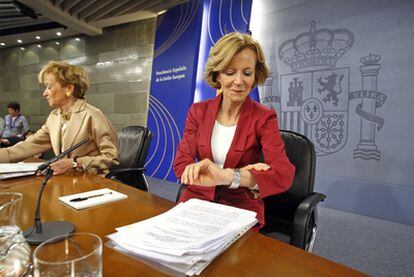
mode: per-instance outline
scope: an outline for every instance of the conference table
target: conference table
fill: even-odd
[[[87,232],[96,234],[102,238],[104,246],[108,240],[106,236],[114,232],[115,228],[153,217],[166,211],[173,207],[175,203],[129,186],[99,176],[86,173],[72,173],[67,175],[53,176],[45,187],[41,209],[41,215],[42,221],[66,220],[72,222],[75,226],[75,232]],[[367,276],[355,270],[278,241],[253,231],[249,231],[219,256],[204,270],[200,276]],[[103,246],[103,276],[166,276],[165,274],[133,257],[125,255],[111,248]],[[35,208],[41,184],[43,177],[35,177],[31,176],[0,181],[0,192],[22,192],[23,198],[21,217],[21,228],[26,229],[33,225]],[[57,200],[60,196],[100,189],[107,188],[126,194],[129,198],[82,210],[75,210]]]

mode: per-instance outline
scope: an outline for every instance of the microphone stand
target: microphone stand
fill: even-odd
[[[58,155],[39,166],[37,171],[42,171],[46,169],[45,175],[41,185],[41,187],[38,198],[35,213],[35,218],[34,225],[28,229],[23,232],[25,238],[28,243],[33,245],[37,245],[56,236],[60,236],[72,233],[76,227],[70,222],[66,221],[59,221],[41,222],[40,211],[41,201],[44,189],[48,181],[53,174],[53,170],[48,166],[53,162],[57,161],[65,156],[69,153],[78,148],[89,141],[89,139],[86,139],[71,147],[67,150]]]
[[[67,221],[53,221],[41,223],[40,212],[41,201],[44,189],[48,181],[53,174],[53,170],[49,167],[46,169],[46,173],[42,182],[37,203],[35,214],[35,220],[34,225],[30,228],[23,232],[25,238],[28,243],[33,245],[37,245],[41,243],[54,237],[69,234],[73,232],[75,228],[73,224]]]

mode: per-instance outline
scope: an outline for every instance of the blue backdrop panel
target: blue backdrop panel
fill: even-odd
[[[146,165],[148,175],[172,181],[177,181],[173,171],[173,163],[176,153],[176,149],[181,138],[185,123],[186,115],[189,107],[193,101],[194,97],[195,81],[201,28],[201,24],[203,8],[201,0],[196,0],[182,4],[171,9],[157,19],[157,25],[149,103],[148,126],[154,135]]]
[[[200,101],[215,97],[217,91],[208,86],[203,79],[205,63],[207,59],[209,50],[215,43],[219,39],[225,34],[236,31],[244,33],[248,32],[252,2],[252,0],[204,0],[204,16],[201,36],[199,60],[197,75],[197,81],[194,102]],[[258,100],[258,94],[256,90],[250,94],[254,99]]]

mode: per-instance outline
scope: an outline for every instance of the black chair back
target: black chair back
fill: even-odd
[[[120,148],[120,161],[119,168],[133,168],[144,167],[146,156],[148,152],[145,146],[150,144],[148,142],[148,137],[150,133],[149,129],[143,126],[129,126],[122,129],[121,132],[118,132],[118,140]]]
[[[148,184],[144,174],[145,168],[144,168],[146,159],[153,135],[147,127],[141,126],[129,126],[122,129],[118,134],[118,140],[120,148],[120,164],[112,169],[110,173],[105,177],[113,179],[121,182],[141,189],[147,191],[148,189]]]
[[[296,168],[294,179],[291,188],[284,193],[264,198],[266,215],[289,221],[293,221],[296,210],[299,204],[309,195],[314,191],[316,156],[313,144],[308,138],[296,132],[284,130],[280,130],[281,136],[285,144],[286,154],[290,161]]]

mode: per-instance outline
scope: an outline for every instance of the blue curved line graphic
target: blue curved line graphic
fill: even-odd
[[[184,20],[184,26],[182,27],[181,28],[179,33],[174,36],[174,40],[169,44],[171,45],[177,41],[178,39],[185,31],[191,23],[194,17],[196,16],[199,4],[199,1],[197,1],[197,5],[192,5],[190,8],[192,9],[187,13],[188,19]]]
[[[233,31],[237,31],[237,30],[234,25],[233,18],[233,0],[231,0],[230,3],[230,13],[229,13],[231,28],[232,26]]]
[[[172,167],[175,154],[175,142],[174,135],[171,124],[168,117],[167,116],[160,105],[155,101],[154,101],[151,103],[155,106],[157,106],[158,110],[162,113],[163,117],[167,123],[169,127],[170,135],[171,133],[172,143],[172,156],[169,167],[167,173],[164,177],[164,179],[168,176],[170,172]],[[167,142],[168,144],[168,137],[166,133]],[[161,162],[162,164],[164,161],[164,159],[162,159]]]
[[[222,10],[223,0],[220,0],[219,13],[219,30],[221,34],[221,36],[225,36],[224,35],[221,22],[222,12]]]
[[[153,96],[153,100],[156,101],[165,109],[172,121],[176,130],[178,138],[179,138],[180,141],[181,139],[181,137],[180,132],[177,125],[175,120],[174,119],[174,118],[168,110],[159,100],[154,97]]]
[[[159,135],[155,136],[157,137],[156,144],[151,156],[145,164],[145,167],[147,167],[150,162],[151,162],[154,157],[159,145],[160,137]],[[160,132],[158,121],[156,119],[153,111],[151,110],[153,109],[148,109],[150,114],[151,114],[154,119],[154,120],[156,127],[156,134],[159,134]]]
[[[149,109],[150,113],[153,115],[154,121],[156,125],[157,133],[157,141],[154,149],[152,154],[150,158],[146,164],[146,166],[148,166],[150,162],[151,162],[158,150],[160,143],[160,137],[162,137],[158,134],[160,134],[160,128],[158,122],[158,120],[150,106]]]
[[[178,39],[184,32],[190,23],[189,24],[186,18],[185,20],[181,20],[182,22],[180,22],[181,25],[184,24],[184,26],[179,26],[177,25],[178,30],[179,30],[176,34],[172,34],[169,38],[168,41],[164,42],[161,46],[157,48],[156,52],[154,53],[154,57],[156,57],[160,55],[170,48]],[[187,22],[185,23],[181,23],[183,22]],[[191,17],[190,21],[192,19]]]
[[[158,47],[154,51],[154,57],[156,57],[158,56],[166,50],[162,51],[164,49],[165,45],[169,45],[170,43],[171,38],[175,36],[175,33],[181,28],[182,20],[183,8],[182,6],[184,5],[181,5],[180,8],[180,15],[177,23],[173,30],[167,39]],[[168,47],[167,48],[168,50]]]
[[[208,11],[207,18],[207,27],[208,33],[211,43],[214,43],[211,35],[210,25],[210,21],[211,7],[212,4],[211,3],[212,0],[210,0]]]
[[[207,19],[207,24],[208,36],[212,45],[214,45],[219,38],[227,33],[232,31],[245,32],[247,28],[248,24],[244,10],[249,7],[249,3],[245,1],[233,0],[219,0],[221,1],[214,0],[210,0],[208,8]]]
[[[166,174],[163,178],[163,179],[167,178],[170,173],[173,166],[174,159],[175,155],[175,140],[173,131],[172,126],[168,117],[164,111],[163,110],[164,107],[160,106],[160,104],[155,101],[152,104],[156,106],[160,110],[164,117],[169,127],[170,135],[171,133],[172,142],[171,147],[172,145],[172,157],[171,157],[169,166]],[[161,162],[162,164],[164,161],[164,159],[162,159]],[[167,135],[164,137],[168,137]]]
[[[155,170],[151,173],[151,176],[155,176],[154,175],[158,170],[162,163],[162,162],[164,159],[167,149],[167,136],[164,136],[164,147],[163,151],[162,156],[160,159],[160,161],[157,166]],[[159,115],[158,111],[154,108],[154,104],[153,106],[150,100],[149,102],[149,106],[150,108],[152,107],[155,112]],[[163,128],[164,134],[166,134],[166,126],[165,126],[163,121],[161,119],[161,123]],[[160,135],[159,133],[158,135]]]
[[[241,16],[244,22],[244,23],[248,25],[249,24],[245,17],[243,7],[244,9],[244,0],[241,0],[241,7],[240,5],[241,12]]]
[[[181,5],[181,11],[180,17],[179,24],[177,24],[174,30],[174,31],[165,42],[154,51],[154,57],[158,56],[164,52],[174,44],[178,39],[186,30],[191,23],[194,17],[196,16],[198,8],[200,4],[200,0],[196,0],[198,1],[195,1],[195,5],[193,5],[194,1],[191,1],[186,4],[185,17],[186,18],[182,19],[182,13],[183,5]],[[186,7],[190,4],[192,5],[188,8]]]
[[[167,114],[166,117],[170,120],[167,120],[168,124],[170,125],[172,141],[172,159],[170,165],[169,170],[166,176],[164,177],[167,177],[173,166],[173,164],[175,157],[176,149],[175,136],[172,128],[170,123],[171,121],[174,126],[174,127],[178,142],[181,141],[181,137],[180,132],[177,126],[176,122],[173,117],[169,111],[159,100],[154,97],[152,99],[153,101],[158,103],[158,104],[164,111],[163,110],[164,115]]]

